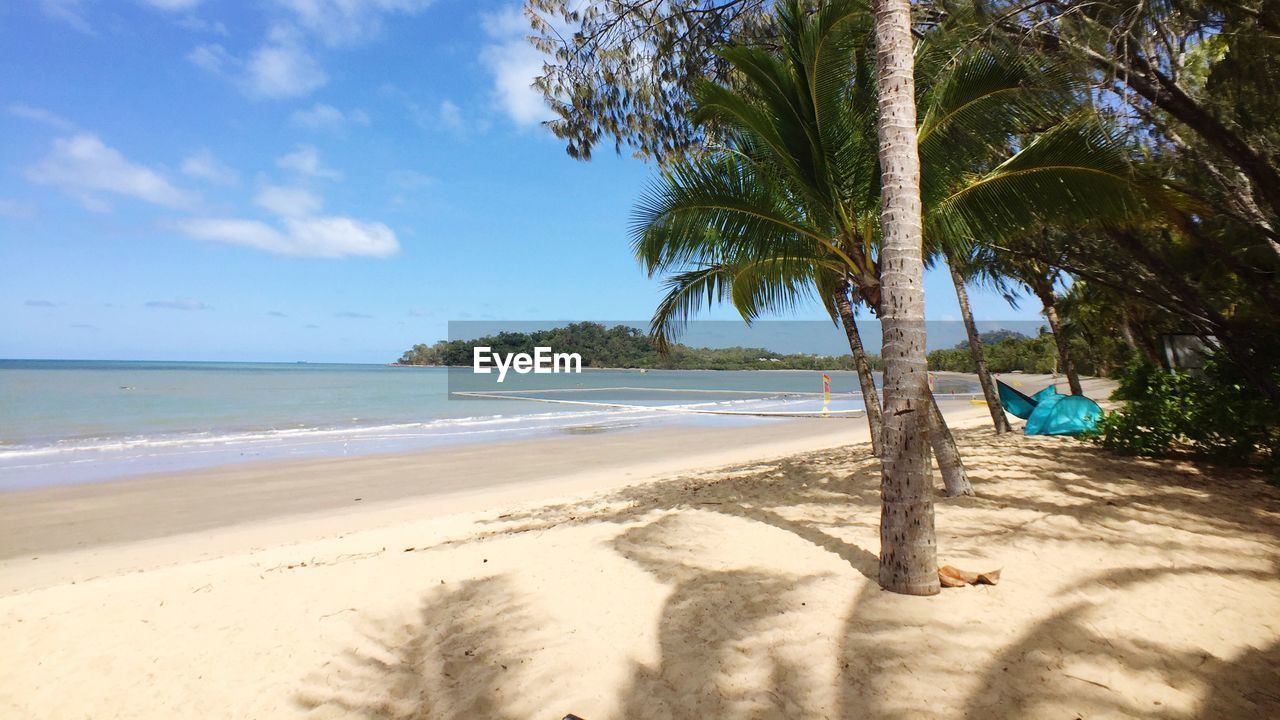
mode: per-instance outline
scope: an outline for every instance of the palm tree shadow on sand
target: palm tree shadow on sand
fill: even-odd
[[[658,619],[656,660],[633,660],[617,693],[617,718],[907,718],[934,716],[1016,718],[1079,706],[1083,714],[1162,718],[1261,717],[1280,713],[1275,644],[1225,659],[1144,637],[1102,632],[1092,623],[1103,603],[1045,589],[1041,619],[1013,635],[998,634],[1001,619],[953,619],[941,601],[904,601],[875,587],[876,555],[866,547],[878,511],[878,466],[841,450],[679,478],[665,486],[636,486],[595,499],[504,516],[477,539],[586,524],[618,525],[609,547],[669,589]],[[1119,537],[1158,556],[1244,536],[1272,543],[1280,534],[1280,515],[1257,510],[1280,507],[1275,494],[1246,473],[1205,475],[1186,463],[1111,458],[1084,444],[970,432],[961,434],[980,497],[943,501],[955,512],[977,516],[982,527],[940,528],[940,541],[962,551],[1005,543],[1073,540],[1105,544]],[[332,660],[340,666],[295,698],[318,717],[421,718],[523,718],[513,698],[547,680],[536,661],[546,625],[510,578],[496,575],[430,594],[412,626],[373,627],[367,645]],[[794,636],[807,591],[832,580],[828,575],[787,573],[774,568],[717,565],[696,520],[717,517],[762,524],[800,539],[854,569],[833,663],[807,656],[807,640]],[[1206,565],[1124,567],[1101,570],[1086,583],[1111,590],[1212,576],[1227,582],[1273,582],[1280,578],[1280,561],[1255,558],[1254,568],[1233,568],[1228,550]],[[1118,677],[1154,677],[1162,686],[1206,689],[1181,707],[1166,706],[1072,669],[1082,663],[1110,670]],[[1169,530],[1158,539],[1133,535],[1136,522]],[[551,701],[546,702],[546,718],[578,710]]]
[[[466,581],[423,598],[415,622],[404,624],[369,622],[363,632],[365,642],[342,653],[319,670],[324,674],[295,698],[298,705],[320,716],[378,718],[405,720],[412,718],[519,718],[505,713],[498,700],[501,689],[537,651],[538,623],[526,610],[505,577],[497,576]]]

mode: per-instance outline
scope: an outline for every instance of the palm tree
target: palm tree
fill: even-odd
[[[704,300],[718,300],[706,282],[732,285],[736,273],[718,272],[714,239],[722,233],[772,233],[779,236],[745,254],[757,275],[771,252],[787,254],[773,259],[832,271],[835,277],[821,280],[819,298],[845,326],[855,359],[861,357],[861,345],[841,276],[853,285],[854,301],[879,311],[878,227],[875,216],[878,197],[877,157],[869,140],[874,110],[867,55],[855,44],[849,77],[855,85],[842,95],[844,117],[835,117],[804,84],[787,79],[784,67],[762,74],[758,69],[780,61],[763,52],[725,51],[752,84],[774,86],[791,81],[792,92],[765,94],[762,103],[743,105],[734,92],[714,85],[703,90],[698,115],[721,132],[724,142],[710,154],[671,169],[642,205],[637,220],[637,250],[651,273],[697,268],[672,277],[669,294],[654,316],[655,336],[663,343]],[[1115,212],[1127,175],[1123,156],[1107,134],[1086,118],[1071,119],[1036,135],[1016,152],[1009,149],[1010,140],[1062,113],[1065,79],[1054,68],[1042,68],[1006,47],[955,52],[953,43],[932,38],[917,53],[922,72],[920,140],[930,254],[967,257],[972,237],[997,238],[1032,221],[1031,209],[1039,207],[1042,219]],[[823,59],[797,53],[800,74],[829,80],[832,70],[814,68]],[[737,301],[753,293],[735,293],[735,303],[749,321],[760,308]],[[820,127],[808,134],[794,118],[825,118]],[[860,376],[866,398],[874,397],[869,367]],[[878,436],[877,415],[868,405],[873,438]],[[741,237],[728,252],[744,256]],[[796,157],[811,158],[802,165],[785,166]],[[761,299],[778,301],[777,293],[761,292]],[[996,401],[991,408],[1003,419]]]
[[[696,88],[694,118],[714,139],[705,152],[668,166],[638,207],[634,229],[636,252],[651,274],[668,274],[668,291],[652,319],[653,334],[660,347],[703,305],[730,299],[748,323],[765,312],[786,311],[816,297],[845,328],[855,357],[861,353],[852,307],[862,303],[882,319],[887,311],[885,282],[911,264],[911,258],[885,252],[879,207],[884,180],[872,129],[878,115],[872,80],[869,19],[856,1],[832,0],[810,14],[796,1],[779,7],[779,52],[730,46],[720,56],[734,70],[735,87],[705,84]],[[1095,214],[1120,202],[1128,170],[1112,139],[1086,117],[1046,124],[1049,93],[1028,90],[1034,77],[1054,78],[1007,49],[959,48],[954,40],[923,46],[915,61],[923,70],[921,123],[914,133],[923,160],[924,236],[933,248],[955,247],[966,251],[975,238],[999,237],[1048,216]],[[900,416],[894,416],[892,444],[887,416],[883,438],[893,478],[916,472],[911,448],[905,456]],[[900,386],[895,403],[922,401],[906,413],[926,423],[941,416],[922,403],[930,398],[927,385],[918,399],[911,379],[893,375]],[[885,328],[885,346],[899,356],[915,347],[911,316],[905,327],[895,321]],[[918,496],[914,485],[890,487],[890,529]],[[1029,137],[1012,137],[1037,123],[1054,125]],[[895,296],[894,312],[912,308],[908,297]],[[894,587],[911,587],[897,578]]]
[[[862,343],[856,319],[856,312],[851,300],[851,284],[847,277],[837,286],[834,297],[835,309],[846,335],[854,361],[866,410],[873,454],[878,458],[882,452],[882,411],[871,368]],[[931,437],[936,437],[938,433],[931,431]]]
[[[844,326],[856,360],[874,447],[882,439],[881,417],[870,369],[865,361],[845,283],[853,284],[855,299],[878,313],[880,304],[878,259],[873,255],[877,239],[878,168],[874,142],[875,97],[872,88],[868,17],[856,2],[834,3],[811,19],[795,8],[782,8],[778,21],[791,42],[783,42],[784,55],[732,47],[722,53],[764,100],[755,104],[734,90],[715,85],[701,86],[695,119],[718,128],[734,151],[749,156],[767,156],[780,167],[738,167],[742,157],[707,158],[670,168],[664,184],[692,188],[720,205],[708,205],[690,196],[676,202],[711,213],[731,212],[760,230],[757,216],[764,202],[785,214],[788,206],[799,213],[792,221],[806,226],[809,236],[784,252],[817,253],[827,256],[810,258],[814,269],[829,274],[815,280],[821,300]],[[637,224],[637,250],[653,274],[684,265],[691,243],[703,242],[707,260],[715,253],[707,228],[715,228],[715,217],[692,217],[693,227],[664,211],[665,198],[655,196],[641,210]],[[703,262],[696,271],[674,275],[668,298],[655,313],[654,330],[660,347],[690,313],[689,301],[715,297],[707,282],[728,287],[737,273],[718,272],[714,262]],[[949,496],[973,494],[956,444],[930,394],[929,436]],[[767,256],[745,262],[756,273],[769,263],[788,264],[788,258]],[[724,206],[726,193],[748,199],[748,206]],[[755,315],[748,302],[735,295],[735,303],[748,319]],[[767,201],[756,192],[765,187],[777,194]],[[745,188],[738,183],[745,178],[747,182],[766,182],[759,188]],[[766,290],[763,296],[768,302],[779,299]],[[812,238],[829,238],[814,245]]]
[[[985,353],[972,311],[966,287],[967,282],[957,265],[957,261],[952,254],[948,253],[946,259],[950,276],[956,291],[960,312],[965,329],[970,352],[984,397],[992,418],[994,430],[998,434],[1011,431],[1011,426],[999,398],[998,392],[986,361]]]
[[[939,592],[931,489],[929,484],[925,438],[929,418],[923,284],[923,238],[919,151],[917,145],[913,47],[910,0],[874,0],[879,150],[881,173],[881,316],[883,340],[885,421],[882,456],[880,585],[888,590],[913,595],[931,595]]]
[[[1059,371],[1067,377],[1071,395],[1084,395],[1077,370],[1069,349],[1069,340],[1058,312],[1059,298],[1055,289],[1063,276],[1058,264],[1035,257],[1015,255],[982,248],[976,255],[975,261],[988,276],[1009,278],[1023,287],[1039,300],[1057,349]],[[1042,253],[1041,257],[1054,254],[1060,244],[1056,230],[1046,227],[1024,237],[1020,244],[1034,246]],[[1011,305],[1016,301],[1010,296]]]

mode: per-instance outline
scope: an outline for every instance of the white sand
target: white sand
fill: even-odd
[[[501,487],[488,496],[508,509],[441,516],[442,498],[402,500],[336,514],[267,519],[201,534],[173,535],[0,562],[8,595],[0,598],[0,717],[283,718],[295,717],[558,718],[571,711],[585,718],[1130,717],[1280,717],[1280,494],[1251,474],[1174,462],[1118,459],[1073,440],[992,435],[984,428],[961,432],[961,443],[979,497],[938,501],[940,560],[973,570],[1004,569],[999,586],[949,590],[931,599],[882,593],[874,584],[879,473],[863,449],[815,450],[766,460],[768,445],[714,450],[741,455],[738,467],[678,472],[666,480],[634,486],[623,469],[604,470],[596,496],[579,484],[552,505]],[[986,408],[968,408],[955,423],[981,426]]]

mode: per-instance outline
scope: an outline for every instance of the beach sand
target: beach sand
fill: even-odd
[[[1044,717],[1260,718],[1280,716],[1280,492],[1251,472],[1176,461],[1117,458],[1075,439],[992,435],[985,407],[949,408],[978,497],[937,500],[939,561],[972,570],[1003,570],[999,585],[946,590],[931,599],[882,593],[876,584],[879,467],[843,421],[790,422],[750,428],[590,434],[535,443],[400,456],[242,467],[101,485],[0,496],[0,629],[0,716],[55,718],[562,718],[785,718]]]

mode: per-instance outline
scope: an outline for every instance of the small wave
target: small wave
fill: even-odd
[[[405,438],[420,435],[458,435],[457,430],[483,430],[488,428],[528,426],[532,429],[552,423],[569,422],[605,415],[619,416],[617,411],[590,410],[571,412],[554,412],[514,415],[500,414],[439,419],[422,422],[408,422],[348,427],[301,427],[251,431],[174,433],[162,435],[65,439],[48,445],[20,445],[0,446],[0,461],[81,453],[109,453],[163,449],[198,448],[208,446],[254,445],[300,441],[328,441]]]

